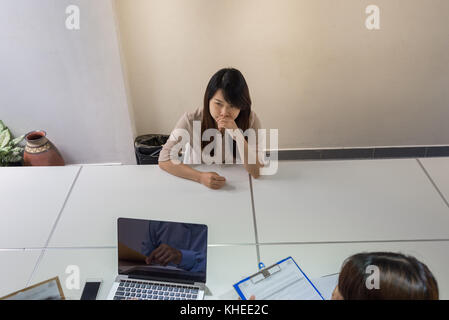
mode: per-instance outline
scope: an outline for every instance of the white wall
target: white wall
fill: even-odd
[[[449,0],[164,0],[116,0],[118,14],[135,116],[137,133],[169,133],[183,112],[201,106],[205,88],[212,74],[222,67],[232,66],[241,70],[248,82],[256,111],[265,127],[280,129],[280,148],[291,148],[424,145],[449,144],[449,21]],[[365,7],[376,3],[381,9],[381,30],[369,32],[365,27]]]
[[[135,164],[133,145],[133,121],[130,117],[120,58],[120,53],[113,8],[111,0],[1,0],[0,5],[0,117],[16,136],[37,129],[46,129],[48,138],[58,147],[67,163],[103,163],[120,162],[126,164]],[[67,30],[65,26],[66,17],[65,8],[70,4],[78,5],[81,11],[81,29],[77,31]]]

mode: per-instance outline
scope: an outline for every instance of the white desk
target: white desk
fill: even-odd
[[[232,286],[249,275],[258,271],[258,264],[255,246],[251,245],[252,246],[228,246],[208,247],[208,274],[207,285],[211,292],[213,297],[205,297],[208,299],[234,299],[227,294],[232,291],[237,299],[238,296]]]
[[[267,266],[291,255],[309,278],[317,278],[325,275],[339,272],[344,260],[355,253],[381,251],[398,252],[416,257],[419,260],[427,265],[435,277],[439,285],[440,299],[449,299],[449,275],[448,271],[449,261],[449,241],[434,241],[430,242],[400,242],[378,243],[354,243],[332,244],[314,244],[280,245],[264,245],[260,246],[260,251],[261,259]]]
[[[65,167],[26,167],[0,168],[0,248],[40,248],[44,247],[74,180],[80,167],[69,166]]]
[[[449,239],[449,210],[444,202],[415,159],[387,160],[279,162],[279,174],[253,180],[256,219],[260,243],[274,243],[274,245],[260,245],[261,260],[267,265],[291,254],[312,279],[338,271],[344,259],[357,252],[378,250],[389,251],[399,250],[413,255],[427,264],[438,279],[441,298],[449,299],[448,241],[359,243],[355,241],[392,240]],[[199,184],[172,176],[153,166],[84,166],[81,170],[45,252],[31,280],[30,285],[59,275],[66,294],[69,298],[79,299],[86,278],[102,278],[104,282],[99,298],[105,298],[114,280],[117,268],[116,249],[116,218],[124,217],[205,223],[209,226],[208,273],[207,284],[213,294],[210,299],[234,297],[232,284],[257,271],[255,236],[248,176],[242,167],[198,167],[203,171],[216,171],[227,178],[227,186],[221,190],[211,190]],[[41,248],[45,245],[80,167],[54,167],[50,168],[0,168],[0,179],[8,182],[0,185],[0,192],[5,209],[0,213],[0,248]],[[4,285],[1,289],[0,296],[24,288],[39,258],[40,250],[8,251],[0,250],[1,272]],[[422,163],[442,192],[448,194],[446,159],[425,159]],[[67,290],[64,285],[68,275],[65,271],[68,265],[80,265],[81,283],[80,290]],[[353,243],[285,244],[281,242],[321,242],[348,241]]]
[[[82,170],[51,240],[49,247],[108,247],[117,245],[117,218],[122,217],[174,221],[206,224],[209,228],[209,244],[255,243],[249,182],[249,177],[243,167],[227,166],[199,167],[199,170],[216,171],[227,178],[227,184],[222,190],[211,190],[200,184],[173,176],[163,171],[157,166],[85,166]]]
[[[447,201],[449,201],[449,158],[424,158],[419,160],[422,164],[432,179]]]
[[[98,295],[98,299],[105,299],[117,274],[117,257],[116,248],[104,249],[81,249],[71,248],[69,249],[47,249],[36,271],[31,280],[30,285],[58,276],[61,282],[65,296],[71,300],[79,300],[85,283],[86,279],[93,278],[102,279],[103,283]],[[212,246],[208,247],[207,277],[207,286],[213,295],[206,298],[209,299],[217,299],[224,293],[231,290],[234,283],[253,273],[257,270],[257,265],[256,250],[254,245],[246,246]],[[80,289],[68,289],[66,285],[67,280],[71,280],[71,275],[65,272],[68,265],[75,265],[79,267],[80,273]]]
[[[31,276],[37,261],[42,251],[43,250],[5,250],[7,251],[0,250],[0,298],[27,287],[27,283]]]
[[[253,190],[259,243],[300,242],[324,242],[347,241],[441,239],[449,239],[449,210],[415,159],[395,160],[321,161],[280,162],[277,175],[265,176],[253,181]]]

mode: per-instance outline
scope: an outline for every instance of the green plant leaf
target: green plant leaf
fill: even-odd
[[[19,155],[15,155],[17,156],[11,156],[9,159],[10,164],[12,162],[17,162],[22,161],[22,157]]]
[[[2,148],[8,145],[11,139],[11,135],[8,129],[4,129],[0,134],[0,148]]]
[[[24,148],[17,145],[24,139],[25,135],[19,137],[12,140],[12,136],[10,131],[0,119],[0,166],[7,166],[13,162],[18,162],[23,160],[23,154]]]
[[[12,149],[11,152],[14,153],[19,153],[23,152],[24,148],[22,147],[16,147]]]
[[[5,146],[7,147],[0,148],[0,152],[5,153],[3,154],[8,154],[12,149],[12,147],[10,146]]]
[[[17,145],[24,139],[25,135],[23,135],[21,136],[16,138],[10,142],[10,146],[11,145],[15,147]]]

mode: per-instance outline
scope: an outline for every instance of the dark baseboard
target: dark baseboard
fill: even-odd
[[[334,149],[282,150],[278,151],[278,160],[329,160],[358,159],[371,159],[416,158],[441,157],[449,157],[449,146],[428,147],[423,146],[421,147],[394,147],[372,148],[358,148]]]

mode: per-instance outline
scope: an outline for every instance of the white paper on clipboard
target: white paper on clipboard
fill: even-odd
[[[293,259],[290,257],[272,266],[269,267],[242,281],[233,286],[248,300],[253,294],[257,300],[324,300],[318,291],[302,272]]]

